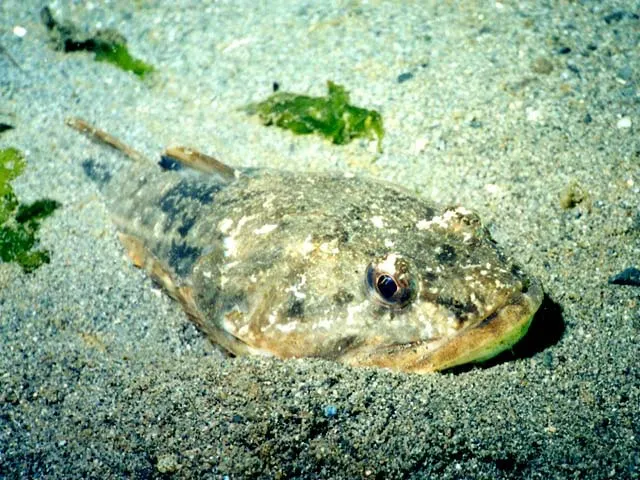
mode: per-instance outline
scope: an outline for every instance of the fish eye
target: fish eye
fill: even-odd
[[[398,286],[394,278],[391,275],[381,274],[376,281],[376,289],[383,298],[387,300],[392,300],[393,296],[398,289]]]
[[[365,286],[368,294],[380,305],[388,308],[397,309],[403,308],[407,305],[415,298],[417,289],[417,283],[415,277],[411,272],[411,266],[409,262],[398,254],[389,254],[381,259],[371,262],[367,268],[365,278]]]

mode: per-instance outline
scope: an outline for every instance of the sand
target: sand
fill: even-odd
[[[114,27],[127,37],[132,54],[156,66],[155,73],[143,81],[85,53],[67,54],[51,50],[38,13],[45,2],[5,0],[0,5],[0,42],[22,69],[0,54],[0,120],[16,127],[0,135],[0,148],[15,147],[26,153],[28,168],[13,184],[22,202],[51,197],[64,205],[41,226],[41,247],[51,251],[51,263],[26,276],[16,264],[0,264],[0,478],[11,478],[638,478],[640,474],[639,287],[610,285],[607,278],[631,266],[640,267],[640,107],[639,2],[335,2],[333,6],[301,1],[169,2],[51,2],[52,13],[88,29]],[[339,170],[389,179],[441,203],[458,203],[478,211],[497,241],[543,283],[548,298],[524,344],[489,365],[424,376],[354,368],[317,360],[226,359],[190,325],[178,307],[127,261],[95,186],[82,174],[81,161],[90,158],[117,163],[121,158],[63,126],[67,115],[83,116],[155,158],[166,144],[189,144],[234,165],[283,168],[303,172],[313,169]],[[264,126],[238,109],[269,96],[276,81],[281,90],[323,96],[328,79],[346,86],[354,104],[382,112],[386,130],[382,155],[365,139],[340,147],[316,136],[302,137]],[[578,204],[566,192],[577,188],[585,195]]]

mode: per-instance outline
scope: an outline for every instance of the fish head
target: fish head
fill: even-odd
[[[502,252],[476,214],[462,207],[449,207],[410,224],[386,219],[379,226],[383,239],[377,243],[393,247],[370,261],[364,275],[365,297],[370,303],[367,315],[383,320],[387,335],[376,336],[376,341],[345,353],[343,360],[353,364],[368,364],[421,373],[442,370],[464,364],[485,361],[510,348],[526,334],[533,317],[542,302],[543,292],[538,281],[526,275],[520,266]],[[386,239],[395,232],[402,233],[394,236],[391,242]]]
[[[442,370],[466,363],[484,361],[511,347],[525,334],[542,298],[542,288],[499,249],[475,214],[461,207],[438,209],[414,196],[390,187],[376,187],[384,190],[381,201],[370,203],[365,210],[356,196],[339,200],[340,209],[325,208],[265,215],[244,216],[225,229],[224,250],[196,265],[196,283],[210,284],[200,289],[200,304],[221,329],[237,338],[257,352],[283,357],[318,357],[336,360],[353,365],[367,365],[420,373]],[[393,202],[384,202],[385,195],[393,197]]]

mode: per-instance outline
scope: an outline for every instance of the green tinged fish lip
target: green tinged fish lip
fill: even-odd
[[[429,355],[406,369],[418,373],[444,370],[469,363],[480,363],[486,361],[511,348],[527,333],[535,314],[541,305],[544,294],[541,284],[536,279],[530,279],[529,286],[525,292],[521,291],[515,292],[507,303],[502,307],[478,324],[462,331],[446,343],[428,354]]]
[[[400,344],[356,351],[342,357],[343,362],[356,366],[376,366],[399,371],[424,374],[439,371],[466,364],[483,362],[492,358],[516,344],[527,332],[534,316],[543,301],[543,289],[538,281],[530,279],[527,291],[517,290],[504,305],[480,322],[462,330],[455,336],[437,341],[421,341],[409,344]]]

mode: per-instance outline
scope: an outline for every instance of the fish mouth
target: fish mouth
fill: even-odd
[[[474,326],[463,330],[444,344],[432,350],[424,357],[407,369],[417,373],[423,373],[443,370],[469,363],[480,363],[486,361],[511,348],[527,333],[535,314],[541,305],[544,294],[541,284],[536,280],[530,278],[526,289],[515,292],[503,306]]]
[[[353,365],[374,365],[400,371],[415,373],[427,373],[445,370],[468,363],[480,363],[490,359],[514,346],[527,332],[535,314],[542,302],[544,294],[541,285],[537,280],[529,278],[527,287],[513,293],[501,308],[496,310],[477,324],[462,330],[453,337],[440,342],[436,341],[421,341],[409,344],[383,348],[362,356],[356,355],[346,361]]]

